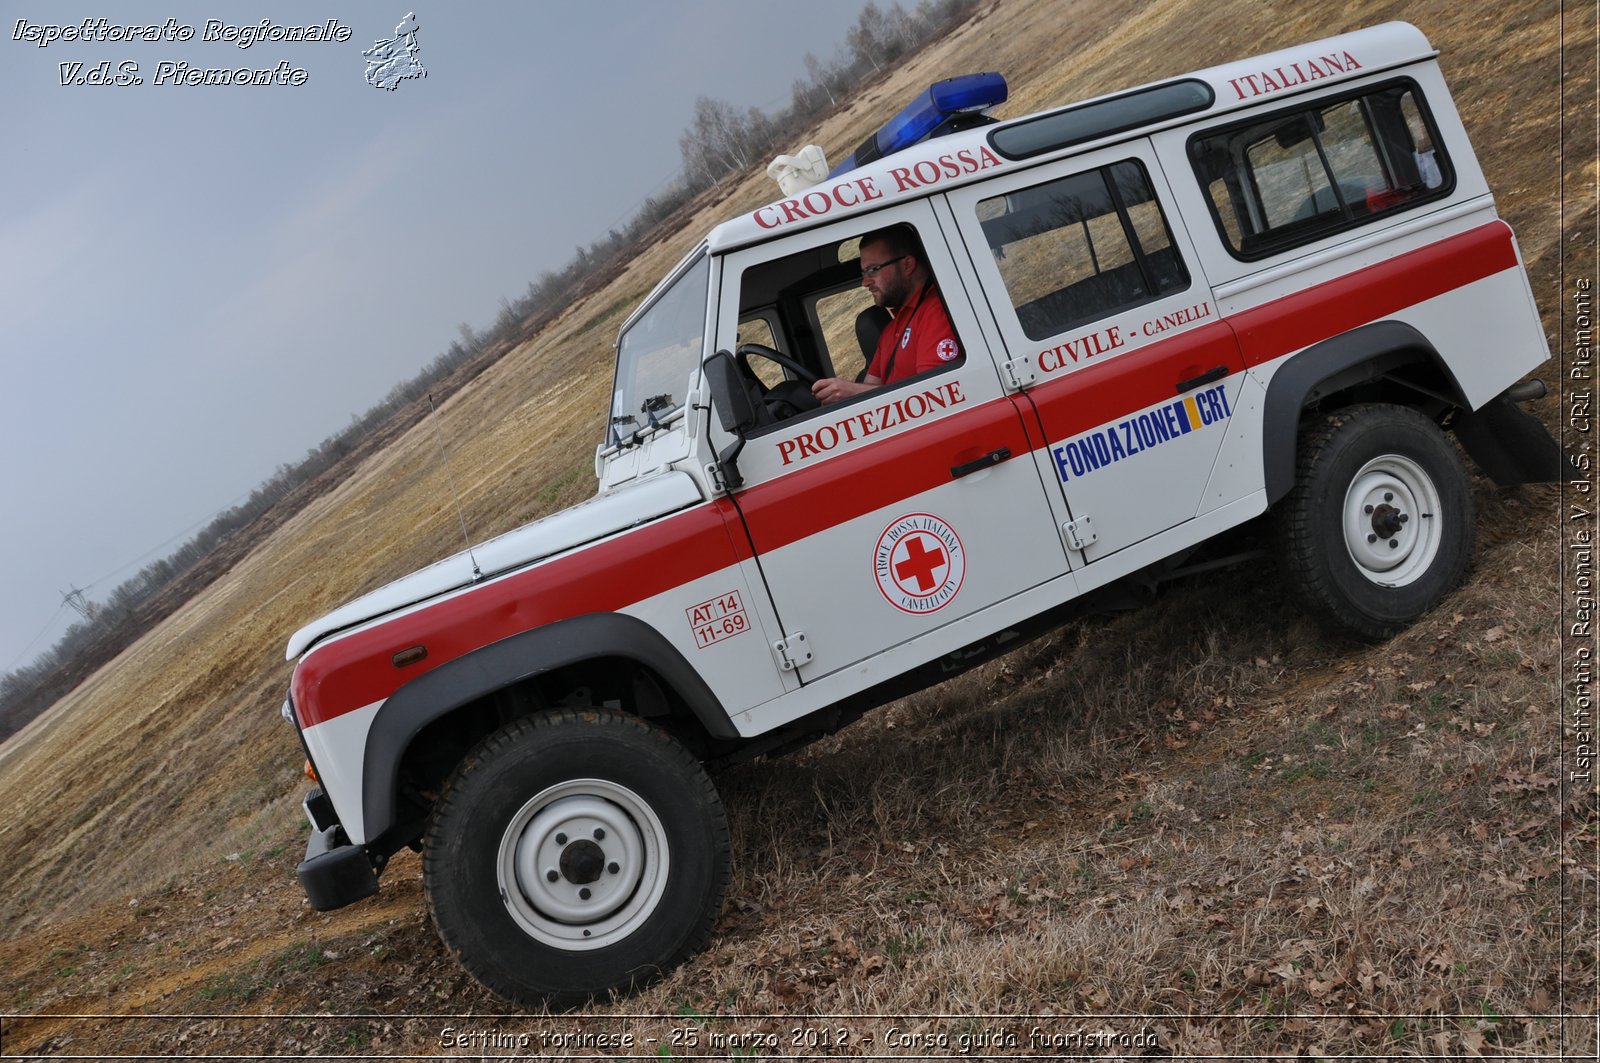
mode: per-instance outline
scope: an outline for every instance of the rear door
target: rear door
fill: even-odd
[[[1002,373],[1033,405],[1047,445],[1037,455],[1042,475],[1062,493],[1068,512],[1067,541],[1081,547],[1084,560],[1091,563],[1183,522],[1199,513],[1245,377],[1232,329],[1219,320],[1214,296],[1198,271],[1187,234],[1167,205],[1172,201],[1148,141],[1139,141],[1014,173],[953,191],[948,197],[1000,336]]]

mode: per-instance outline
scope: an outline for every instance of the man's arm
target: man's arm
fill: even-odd
[[[812,390],[815,397],[824,405],[850,398],[881,386],[882,380],[869,373],[862,382],[837,377],[821,378],[814,383]]]

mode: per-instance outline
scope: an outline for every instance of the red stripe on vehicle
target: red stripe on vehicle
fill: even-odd
[[[1311,288],[1226,317],[1236,333],[1246,365],[1260,364],[1519,265],[1510,228],[1502,221],[1495,221],[1461,234],[1350,273]]]
[[[1170,339],[1158,341],[1037,386],[1029,391],[1052,441],[1066,439],[1148,407],[1180,397],[1176,385],[1222,364],[1235,373],[1243,370],[1235,337],[1225,322],[1220,321],[1191,329]]]
[[[291,693],[302,726],[310,727],[390,696],[398,687],[466,653],[522,631],[580,614],[615,611],[751,557],[748,543],[729,534],[728,520],[736,520],[726,499],[715,500],[519,573],[478,586],[402,617],[344,636],[312,650],[295,669]],[[399,669],[391,661],[393,654],[418,644],[428,648],[425,660]]]
[[[761,551],[773,550],[952,481],[951,469],[1004,446],[1020,459],[1035,449],[1012,398],[1006,397],[989,401],[918,426],[878,442],[784,474],[740,492],[737,501],[755,543]]]
[[[737,501],[756,544],[770,551],[950,482],[950,468],[1002,447],[1011,448],[1016,460],[1056,439],[1066,438],[1176,396],[1176,374],[1196,375],[1218,364],[1259,364],[1518,265],[1509,227],[1498,221],[1325,283],[1044,382],[1023,395],[991,400],[742,490]],[[420,609],[317,647],[300,662],[291,691],[303,726],[313,726],[385,698],[419,675],[497,640],[568,617],[624,608],[751,557],[750,542],[729,528],[738,521],[731,499],[722,498]],[[419,644],[428,647],[427,659],[402,669],[392,666],[392,654]],[[1037,404],[1048,429],[1042,443],[1019,411],[1028,400]]]

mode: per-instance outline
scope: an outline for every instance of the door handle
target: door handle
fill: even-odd
[[[1194,377],[1179,381],[1176,386],[1176,391],[1180,394],[1219,380],[1230,374],[1230,369],[1225,365],[1219,365]]]
[[[959,465],[951,467],[950,474],[953,479],[960,478],[993,466],[1008,460],[1013,455],[1009,448],[1002,447],[972,461]]]

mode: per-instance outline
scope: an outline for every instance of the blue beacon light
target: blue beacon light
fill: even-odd
[[[828,176],[832,178],[909,147],[925,139],[987,122],[986,112],[1007,99],[1008,92],[1004,77],[998,73],[988,72],[960,76],[940,81],[931,86],[876,132],[868,137],[852,154],[833,168]]]

